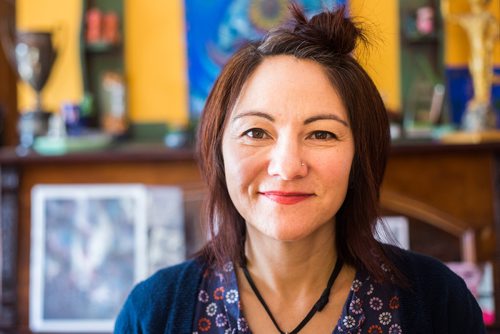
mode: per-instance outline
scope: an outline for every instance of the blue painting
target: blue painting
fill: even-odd
[[[289,0],[185,0],[187,36],[188,71],[189,83],[189,98],[190,118],[194,120],[198,119],[202,111],[207,96],[222,67],[235,50],[248,41],[260,39],[266,31],[278,25],[287,19]],[[344,5],[347,0],[302,0],[297,2],[305,9],[308,16],[313,15],[325,8],[331,9],[339,5]]]

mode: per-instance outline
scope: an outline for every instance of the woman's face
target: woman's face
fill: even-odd
[[[347,113],[342,102],[321,66],[314,61],[298,59],[292,56],[273,56],[265,59],[246,82],[231,113],[223,135],[222,148],[228,192],[235,206],[251,229],[277,240],[290,241],[299,240],[310,235],[326,224],[333,224],[335,215],[342,204],[347,192],[350,169],[354,154],[354,144]]]

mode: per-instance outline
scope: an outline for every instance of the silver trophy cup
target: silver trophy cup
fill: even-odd
[[[36,101],[34,107],[22,113],[19,119],[18,128],[20,139],[20,146],[23,148],[28,148],[32,146],[35,138],[46,134],[48,127],[48,121],[50,114],[42,108],[41,93],[49,77],[55,61],[57,53],[53,43],[53,35],[51,32],[39,31],[17,31],[14,38],[9,38],[7,34],[3,34],[2,42],[4,49],[17,73],[20,79],[28,84],[32,87],[36,94]]]

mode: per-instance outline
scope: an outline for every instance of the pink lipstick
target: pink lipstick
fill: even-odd
[[[259,193],[265,196],[271,200],[280,204],[289,205],[295,204],[305,200],[313,196],[313,194],[307,193],[293,192],[272,191],[268,191]]]

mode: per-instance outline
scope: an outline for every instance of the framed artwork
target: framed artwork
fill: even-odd
[[[247,41],[259,39],[270,29],[278,25],[286,20],[288,12],[287,8],[289,0],[185,0],[188,65],[190,118],[196,120],[200,117],[206,98],[212,86],[222,67],[233,53]],[[347,0],[298,0],[308,15],[312,15],[323,9],[346,4]]]
[[[115,319],[127,296],[134,285],[160,267],[182,261],[185,257],[183,221],[182,194],[180,189],[173,187],[152,188],[135,184],[121,185],[36,185],[32,191],[32,226],[30,284],[30,329],[35,332],[112,332]]]

